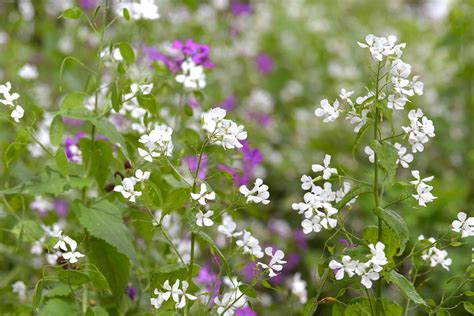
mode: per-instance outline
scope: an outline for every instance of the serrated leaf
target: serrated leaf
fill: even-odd
[[[174,190],[173,190],[164,197],[163,210],[168,213],[176,210],[184,206],[184,205],[190,198],[190,189],[179,188]]]
[[[42,311],[41,315],[54,316],[75,315],[79,312],[77,308],[76,302],[72,301],[66,301],[58,298],[54,298],[47,301]]]
[[[350,201],[360,195],[373,192],[373,188],[371,186],[363,185],[365,186],[360,186],[356,187],[351,190],[337,203],[335,207],[339,210],[340,210]]]
[[[64,129],[64,125],[63,120],[61,115],[56,115],[52,120],[49,132],[50,140],[52,145],[57,146],[62,142],[63,135]]]
[[[87,256],[90,262],[95,265],[98,269],[105,277],[116,302],[120,302],[124,295],[126,287],[129,281],[130,271],[130,263],[127,257],[118,252],[115,247],[110,245],[103,240],[91,237],[87,242]]]
[[[397,212],[387,209],[383,209],[381,213],[382,219],[387,225],[390,228],[396,233],[400,241],[400,249],[398,253],[400,255],[402,254],[409,239],[409,233],[408,228],[405,222],[401,216]]]
[[[371,304],[368,298],[363,297],[359,297],[351,300],[349,304],[346,307],[344,316],[372,316],[372,311]],[[403,308],[391,300],[386,298],[381,298],[378,304],[382,304],[383,311],[383,315],[390,316],[401,316],[403,312]],[[378,302],[373,302],[373,307],[375,310],[375,304]]]
[[[121,213],[117,206],[107,200],[103,200],[95,204],[94,204],[89,207],[77,201],[75,203],[76,214],[80,223],[89,233],[95,237],[105,241],[116,248],[121,253],[127,256],[130,260],[138,265],[138,261],[135,249],[132,242],[131,234],[123,222]]]
[[[415,304],[420,305],[428,306],[426,302],[423,299],[418,293],[412,283],[405,278],[405,277],[394,270],[392,270],[384,274],[387,281],[394,284],[399,287],[401,291],[405,294],[405,296],[414,302]]]
[[[58,276],[59,280],[65,284],[69,285],[81,285],[89,281],[89,279],[88,275],[83,272],[71,269],[67,269],[69,270],[63,270],[59,271]]]
[[[380,166],[387,172],[389,183],[393,183],[396,173],[397,167],[398,153],[396,149],[394,148],[392,144],[385,142],[380,142],[375,140],[371,144],[372,148],[376,154]]]

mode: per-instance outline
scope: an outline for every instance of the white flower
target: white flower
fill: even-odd
[[[51,199],[46,197],[40,196],[35,196],[34,200],[30,203],[30,208],[33,210],[38,212],[43,215],[46,215],[49,211],[54,209],[53,203]]]
[[[301,226],[303,227],[303,231],[305,234],[309,234],[314,231],[314,232],[318,232],[321,231],[322,227],[320,223],[320,217],[316,216],[313,216],[313,217],[309,219],[307,218],[302,221]]]
[[[459,212],[457,216],[458,219],[453,221],[451,226],[453,232],[460,233],[461,231],[461,236],[462,238],[474,236],[474,217],[470,217],[468,218],[466,213],[462,212]]]
[[[372,244],[369,245],[370,250],[372,254],[372,257],[370,261],[371,262],[373,266],[373,271],[378,272],[382,271],[384,264],[385,266],[388,262],[387,258],[384,251],[385,250],[385,246],[382,242],[378,242],[375,246]]]
[[[268,186],[264,184],[263,185],[263,180],[259,178],[258,177],[255,181],[253,190],[249,190],[246,185],[242,185],[239,189],[240,193],[244,195],[247,199],[247,203],[251,202],[256,203],[261,203],[265,205],[271,203],[268,199],[270,195],[268,191]]]
[[[339,116],[341,110],[339,110],[339,102],[340,101],[336,100],[331,107],[330,102],[326,99],[324,99],[320,101],[320,107],[316,109],[314,113],[318,117],[324,117],[323,121],[324,123],[331,122],[335,121]]]
[[[199,211],[196,215],[196,225],[201,226],[199,227],[206,226],[211,226],[215,223],[211,220],[211,216],[215,213],[212,211],[208,211],[205,213],[203,213],[200,209]]]
[[[16,281],[16,282],[12,284],[12,291],[13,293],[17,293],[20,301],[22,301],[22,302],[26,300],[26,294],[27,288],[24,282],[20,281]]]
[[[186,300],[197,300],[197,297],[191,294],[187,293],[186,292],[189,286],[188,282],[186,281],[182,281],[182,295],[180,301],[174,306],[178,309],[181,309],[185,307],[186,305]]]
[[[301,178],[301,188],[304,190],[309,190],[314,186],[313,181],[313,180],[310,176],[304,175]]]
[[[226,110],[216,107],[201,115],[203,129],[206,131],[209,138],[209,142],[212,144],[222,145],[224,149],[240,148],[243,146],[239,141],[247,139],[247,133],[244,129],[244,125],[238,125],[231,120],[225,119],[226,114]]]
[[[257,258],[261,258],[263,257],[263,253],[259,244],[259,240],[252,236],[250,232],[249,232],[245,230],[243,232],[242,239],[237,240],[236,242],[237,246],[241,247],[243,249],[243,253],[248,253]]]
[[[449,267],[452,263],[452,259],[447,257],[448,256],[448,252],[444,250],[441,250],[435,247],[431,247],[426,251],[422,254],[421,258],[426,261],[429,261],[431,267],[435,267],[439,264],[440,265],[445,269],[449,271]]]
[[[227,237],[231,238],[240,236],[244,233],[242,232],[236,232],[237,224],[233,221],[232,217],[226,214],[227,215],[223,215],[222,224],[217,227],[217,230],[221,233]]]
[[[365,154],[368,155],[368,158],[371,163],[374,163],[375,159],[375,153],[370,146],[366,146],[364,149]]]
[[[323,206],[326,211],[325,213],[323,212],[318,212],[318,214],[321,219],[321,220],[320,224],[326,229],[332,229],[336,227],[337,225],[337,219],[331,217],[338,213],[338,210],[331,206],[331,204],[327,203],[323,203]]]
[[[135,177],[131,177],[129,178],[124,178],[121,183],[121,185],[118,185],[114,187],[114,191],[122,194],[124,198],[128,199],[131,202],[136,202],[136,197],[142,196],[142,192],[138,191],[135,191],[135,186],[137,183],[137,179],[133,178]]]
[[[404,43],[396,45],[397,40],[396,36],[392,35],[388,36],[387,38],[383,37],[378,37],[370,34],[365,37],[366,43],[367,44],[363,43],[357,42],[361,48],[368,48],[373,58],[381,62],[385,57],[392,56],[399,58],[402,54],[402,49],[407,45]]]
[[[351,188],[351,184],[348,182],[343,182],[343,183],[342,187],[338,190],[336,191],[336,195],[335,202],[337,203],[341,201],[346,195],[346,194],[350,192]],[[356,202],[357,197],[354,197],[354,198],[346,203],[347,206],[349,206]]]
[[[290,288],[292,293],[298,297],[301,304],[305,304],[307,301],[307,296],[308,296],[306,288],[307,284],[304,280],[301,279],[301,273],[296,273],[292,279],[291,280],[291,284]]]
[[[189,58],[182,63],[181,66],[182,73],[176,75],[175,80],[178,82],[183,84],[186,88],[193,89],[203,89],[206,85],[206,79],[203,66],[195,64],[193,60]]]
[[[137,169],[135,172],[135,174],[134,178],[135,178],[137,182],[141,182],[149,179],[151,173],[148,171],[143,172],[141,169]]]
[[[423,113],[421,109],[411,110],[408,115],[410,122],[410,126],[403,126],[402,129],[409,135],[408,140],[412,147],[412,153],[421,152],[425,149],[423,144],[427,143],[430,137],[434,137],[436,135],[434,133],[435,129],[432,121],[427,118]]]
[[[351,277],[355,274],[356,262],[352,261],[351,257],[346,255],[342,257],[342,263],[339,263],[339,262],[335,260],[331,260],[329,264],[329,268],[330,268],[334,271],[336,280],[340,280],[343,279],[345,272],[350,277]]]
[[[438,198],[434,196],[430,191],[434,188],[433,187],[425,183],[430,181],[434,179],[434,175],[426,178],[421,179],[418,170],[414,170],[411,172],[415,180],[409,182],[414,185],[417,193],[412,195],[418,202],[420,206],[426,206],[426,203],[428,203],[433,201]]]
[[[399,159],[398,158],[396,162],[397,164],[399,163],[401,164],[403,168],[408,168],[410,163],[414,160],[413,155],[409,153],[407,154],[406,155],[407,149],[407,148],[398,143],[395,143],[394,146],[398,153]]]
[[[331,168],[329,167],[331,160],[331,155],[326,154],[324,158],[323,163],[325,165],[313,164],[312,167],[313,172],[323,172],[323,179],[328,180],[331,176],[331,174],[337,174],[337,170],[335,168]]]
[[[159,157],[163,155],[167,156],[171,156],[173,150],[172,135],[173,131],[168,125],[162,124],[156,127],[148,134],[142,135],[139,140],[140,143],[144,144],[145,148],[138,148],[138,151],[141,157],[150,162],[152,162],[154,157]]]
[[[353,124],[357,124],[354,129],[354,133],[358,133],[361,129],[367,122],[367,115],[370,111],[368,109],[363,109],[365,110],[362,110],[360,116],[357,112],[353,111],[348,113],[346,117],[346,121],[350,119],[350,123]]]
[[[206,202],[206,200],[215,200],[216,194],[215,196],[215,192],[211,192],[209,193],[207,192],[207,188],[205,183],[201,183],[200,190],[200,192],[198,193],[191,193],[191,196],[193,200],[198,201],[199,204],[204,206],[204,205],[208,204]]]
[[[179,290],[180,281],[181,280],[177,279],[171,288],[169,281],[170,280],[166,280],[163,285],[163,287],[166,291],[162,293],[162,295],[163,299],[167,301],[170,297],[177,303],[179,302],[179,297],[183,292],[180,288]]]
[[[74,251],[77,247],[77,242],[68,236],[63,236],[62,232],[61,230],[57,236],[59,239],[53,247],[55,249],[60,249],[60,250],[65,252],[68,251],[68,247],[67,247],[69,244],[69,249],[74,249]]]
[[[3,94],[3,99],[0,99],[0,103],[1,103],[8,106],[14,107],[16,105],[12,102],[16,100],[21,96],[17,93],[10,93],[11,88],[11,84],[10,82],[6,82],[5,85],[0,85],[0,94]]]
[[[368,289],[372,287],[373,283],[372,281],[378,280],[380,276],[378,272],[377,272],[372,269],[368,269],[366,272],[365,270],[361,276],[361,283]]]
[[[403,110],[405,106],[408,101],[408,99],[406,96],[402,95],[395,94],[391,94],[388,96],[387,107],[391,109],[402,110]]]
[[[138,20],[142,19],[149,20],[155,20],[160,17],[159,13],[159,9],[154,0],[139,0],[135,1],[128,1],[120,4],[117,8],[117,14],[122,14],[124,7],[129,11],[130,18],[134,20]]]
[[[339,97],[343,100],[346,100],[348,104],[353,104],[352,100],[350,98],[354,93],[354,91],[346,91],[343,87],[340,91]]]
[[[38,77],[38,73],[37,68],[35,65],[27,64],[23,65],[18,72],[18,75],[22,78],[28,80],[36,79]]]
[[[85,255],[77,251],[74,250],[76,249],[74,249],[69,252],[63,253],[62,256],[63,258],[71,263],[75,263],[78,262],[78,258],[85,257]]]
[[[155,289],[154,292],[155,296],[156,295],[158,296],[155,298],[150,298],[150,302],[152,306],[156,309],[160,308],[163,302],[168,300],[166,299],[165,301],[165,299],[162,292],[158,291],[158,289]],[[169,300],[169,297],[168,298]]]
[[[216,304],[217,308],[217,313],[218,315],[227,316],[233,316],[235,313],[235,309],[239,307],[235,305],[237,304],[232,305],[229,309],[228,307],[234,300],[234,293],[230,292],[229,292],[222,294],[222,299],[218,298],[220,297],[218,296],[214,298],[214,303]]]
[[[265,250],[265,254],[266,254],[271,257],[270,262],[266,264],[260,262],[256,263],[265,269],[268,269],[269,275],[270,279],[271,278],[277,275],[275,271],[279,272],[283,269],[283,265],[287,262],[281,259],[285,258],[284,257],[284,252],[281,250],[276,250],[274,254],[273,253],[273,248],[271,247],[266,247]]]

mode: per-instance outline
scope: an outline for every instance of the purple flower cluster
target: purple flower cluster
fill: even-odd
[[[142,51],[147,55],[149,60],[162,62],[168,69],[174,73],[178,72],[181,68],[181,65],[186,59],[191,58],[196,65],[200,65],[206,68],[213,68],[215,65],[211,62],[210,55],[210,49],[208,45],[200,44],[195,42],[191,39],[188,39],[185,43],[178,40],[174,41],[171,47],[173,49],[178,53],[173,56],[168,56],[162,53],[157,48],[144,46]]]
[[[206,178],[207,164],[208,157],[207,154],[203,154],[197,177],[198,179],[203,180]],[[187,164],[189,169],[193,174],[196,172],[198,161],[198,157],[193,155],[194,156],[189,156],[183,157],[183,161]]]
[[[235,186],[247,185],[251,180],[254,176],[254,172],[256,167],[260,165],[263,160],[263,156],[259,149],[250,147],[248,141],[241,141],[243,147],[239,150],[243,153],[241,173],[239,173],[233,168],[229,166],[222,164],[218,165],[218,169],[221,171],[227,172],[232,175]]]
[[[250,15],[252,12],[251,4],[243,2],[239,1],[233,1],[231,4],[230,9],[232,14],[235,16]]]
[[[256,57],[256,61],[255,61],[257,69],[260,73],[266,75],[270,74],[273,70],[273,60],[269,55],[262,53],[261,53]]]
[[[78,143],[79,143],[79,139],[85,137],[85,133],[83,132],[78,132],[73,139],[68,137],[65,140],[65,150],[67,158],[71,161],[75,163],[81,164],[82,162],[82,153],[79,148]]]

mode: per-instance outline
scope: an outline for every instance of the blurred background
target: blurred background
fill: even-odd
[[[348,0],[318,1],[302,0],[280,1],[273,0],[243,1],[221,0],[199,1],[155,0],[161,13],[158,20],[129,23],[119,19],[107,32],[107,36],[115,41],[130,41],[136,51],[137,62],[130,76],[138,78],[152,78],[159,88],[155,94],[164,116],[180,103],[178,94],[166,81],[174,81],[160,67],[157,53],[167,53],[175,39],[185,40],[189,38],[209,46],[214,67],[207,72],[207,86],[200,94],[186,94],[186,100],[197,112],[219,105],[227,108],[248,131],[248,157],[255,160],[247,178],[263,177],[270,188],[272,203],[268,208],[251,211],[262,236],[268,228],[275,233],[271,241],[296,256],[293,271],[300,271],[309,281],[318,263],[327,232],[308,236],[309,247],[302,253],[297,242],[287,240],[288,231],[299,229],[300,219],[291,208],[291,203],[302,200],[299,178],[310,171],[311,164],[320,162],[326,153],[332,155],[335,166],[358,178],[368,177],[369,164],[361,146],[352,154],[355,136],[349,123],[341,119],[334,124],[325,124],[313,114],[321,99],[335,99],[341,88],[356,91],[356,95],[364,95],[371,80],[368,53],[356,45],[370,33],[379,36],[396,35],[400,42],[407,43],[403,59],[413,66],[413,73],[419,74],[425,85],[425,95],[415,97],[413,107],[420,107],[436,126],[436,136],[416,158],[412,168],[436,177],[432,183],[437,200],[425,208],[416,207],[416,202],[410,199],[396,205],[396,210],[407,220],[412,241],[421,234],[435,237],[444,233],[459,211],[473,215],[474,205],[474,102],[472,97],[474,66],[474,0],[396,0],[386,1]],[[98,38],[84,19],[72,20],[57,19],[62,11],[76,4],[91,16],[97,4],[95,0],[26,0],[16,1],[0,0],[0,84],[9,81],[21,95],[21,104],[30,120],[34,115],[39,136],[50,127],[45,112],[57,110],[65,93],[84,89],[89,76],[81,66],[73,62],[64,64],[64,75],[60,77],[61,64],[66,56],[71,55],[88,64],[95,64]],[[2,188],[30,177],[34,171],[30,164],[41,166],[41,152],[33,144],[14,153],[24,159],[8,169],[3,158],[0,166]],[[450,248],[450,256],[453,260],[450,273],[438,268],[421,291],[422,297],[440,300],[439,286],[451,276],[461,274],[471,260],[471,253],[465,253],[468,248]],[[360,233],[365,226],[372,224],[371,201],[361,198],[351,211],[351,228]],[[0,121],[0,152],[4,153],[17,132],[8,124]],[[8,272],[4,271],[0,260],[0,290],[9,286]],[[274,307],[276,315],[284,314],[281,307],[267,306],[268,316]],[[411,177],[408,171],[401,170],[398,177],[406,180]],[[315,284],[308,283],[309,296],[315,295]],[[336,296],[336,286],[321,296]],[[81,127],[70,127],[71,138]],[[321,316],[330,312],[322,306]],[[288,311],[296,310],[285,304]]]

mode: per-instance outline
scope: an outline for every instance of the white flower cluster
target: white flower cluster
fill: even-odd
[[[150,94],[153,88],[154,84],[141,84],[133,83],[130,87],[130,92],[123,95],[122,100],[123,101],[122,106],[119,111],[119,114],[126,116],[130,116],[133,122],[130,124],[131,129],[143,134],[146,132],[146,127],[144,121],[145,116],[147,112],[145,109],[140,106],[137,99],[137,95],[146,95]]]
[[[404,110],[405,104],[409,101],[408,98],[414,96],[415,94],[422,95],[424,86],[423,82],[419,81],[419,75],[414,76],[411,80],[408,78],[411,73],[411,65],[404,62],[400,59],[396,59],[391,66],[391,82],[393,86],[394,93],[388,95],[387,107],[391,109],[400,110]]]
[[[234,276],[231,280],[229,277],[224,277],[223,282],[224,286],[230,289],[222,294],[222,298],[219,296],[215,297],[214,302],[217,307],[217,314],[224,316],[231,316],[235,314],[236,309],[244,307],[247,302],[247,296],[242,293],[238,287],[244,284],[240,282]]]
[[[275,272],[279,272],[283,269],[283,265],[287,262],[283,260],[284,256],[284,252],[281,250],[276,250],[274,253],[272,247],[266,247],[265,250],[265,254],[270,257],[270,260],[268,264],[258,262],[257,265],[261,266],[263,269],[268,270],[269,275],[270,279],[278,274]]]
[[[226,114],[226,110],[216,107],[207,112],[203,113],[201,117],[202,119],[202,127],[207,133],[211,144],[223,145],[221,146],[225,149],[240,148],[243,146],[239,141],[247,139],[247,133],[244,129],[244,125],[238,125],[231,120],[225,118]]]
[[[140,137],[139,142],[143,144],[145,148],[138,148],[138,154],[142,157],[147,161],[152,162],[154,158],[159,157],[163,155],[168,156],[172,155],[173,148],[172,137],[173,129],[168,126],[164,124],[162,124],[155,127],[149,134],[145,134]]]
[[[338,174],[336,169],[330,167],[331,156],[326,154],[322,165],[315,164],[311,167],[314,172],[322,172],[322,176],[318,177],[314,179],[304,174],[301,178],[302,185],[301,186],[303,190],[311,191],[304,194],[304,202],[293,203],[292,208],[305,216],[301,224],[304,233],[309,234],[312,232],[319,232],[323,228],[328,230],[337,227],[337,221],[336,216],[339,212],[332,204],[339,202],[349,192],[351,185],[345,181],[342,187],[337,191],[332,191],[332,184],[326,181],[321,188],[313,183],[320,179],[329,180],[332,174]],[[351,201],[348,204],[355,202]]]
[[[134,20],[156,20],[160,17],[159,13],[159,9],[154,0],[139,0],[135,1],[127,1],[119,4],[117,8],[117,14],[120,16],[125,8],[129,11],[130,18]]]
[[[214,191],[208,192],[207,187],[205,183],[201,183],[200,189],[200,193],[191,193],[191,198],[199,203],[200,205],[205,206],[207,205],[207,201],[215,200],[216,195]],[[212,226],[214,223],[211,218],[215,213],[211,210],[207,210],[205,214],[200,209],[196,215],[196,225],[201,227],[206,226]]]
[[[192,301],[197,299],[197,297],[186,292],[189,286],[188,281],[180,281],[178,278],[171,287],[169,280],[166,280],[163,285],[164,292],[157,289],[154,290],[155,298],[150,298],[150,302],[152,306],[156,309],[160,308],[163,302],[167,301],[171,298],[176,303],[174,308],[181,309],[186,306],[187,300],[191,300]]]
[[[414,170],[411,172],[415,180],[409,182],[415,186],[416,194],[411,195],[418,201],[420,206],[425,206],[426,208],[426,203],[429,203],[437,199],[431,192],[433,187],[425,183],[434,180],[434,176],[432,176],[421,179],[420,175],[418,170]]]
[[[201,89],[205,88],[206,84],[206,77],[204,71],[204,67],[201,65],[196,65],[192,59],[188,57],[181,65],[181,73],[175,76],[175,80],[179,83],[183,84],[185,88],[192,89],[192,90]]]
[[[85,257],[82,253],[76,251],[77,247],[77,242],[68,236],[63,235],[61,230],[55,237],[59,239],[58,240],[57,243],[52,248],[61,252],[56,255],[60,256],[59,255],[66,260],[71,263],[75,263],[78,262],[78,258]]]
[[[361,48],[368,48],[373,58],[379,61],[383,61],[384,58],[389,57],[396,58],[400,58],[403,53],[402,49],[406,47],[406,43],[396,44],[398,38],[393,35],[387,37],[378,37],[370,34],[365,37],[366,43],[357,42]]]
[[[0,98],[0,103],[9,106],[13,108],[13,110],[10,115],[13,119],[15,122],[19,122],[20,120],[24,115],[24,110],[21,106],[14,103],[20,96],[18,93],[11,93],[11,83],[7,81],[4,85],[0,85],[0,94],[2,94],[4,99]]]
[[[61,225],[59,224],[54,224],[50,227],[42,224],[41,226],[44,232],[43,236],[38,240],[34,242],[30,250],[31,254],[39,256],[43,255],[44,251],[47,247],[47,239],[52,238],[58,238],[62,233],[61,229]],[[52,265],[56,265],[58,258],[62,255],[60,249],[58,249],[53,252],[48,252],[45,257],[48,264]]]
[[[143,172],[141,169],[137,169],[134,176],[130,177],[126,177],[122,179],[121,185],[114,186],[114,191],[121,193],[123,197],[127,199],[131,202],[136,202],[136,197],[140,197],[143,193],[140,191],[136,191],[135,188],[136,185],[144,181],[149,179],[151,173],[148,171]]]
[[[371,258],[366,262],[361,262],[358,260],[354,260],[348,255],[343,256],[341,262],[334,260],[330,260],[329,267],[334,271],[336,280],[340,280],[343,279],[346,273],[351,279],[355,275],[361,276],[361,283],[368,289],[372,287],[373,281],[378,280],[380,276],[380,273],[388,262],[387,258],[384,251],[386,246],[381,242],[377,242],[376,245],[370,243],[369,248],[371,252]]]
[[[452,263],[452,259],[448,257],[448,251],[439,249],[435,246],[436,240],[432,237],[426,241],[423,235],[420,235],[418,240],[427,242],[432,245],[429,249],[423,251],[421,257],[424,261],[429,262],[431,267],[435,267],[439,264],[445,269],[449,271],[449,267]]]
[[[424,149],[424,144],[428,142],[429,138],[435,136],[434,132],[435,128],[432,121],[427,118],[423,113],[421,109],[411,110],[408,115],[410,122],[410,126],[402,127],[402,128],[408,135],[408,141],[412,146],[412,150],[414,153],[418,152],[422,152]]]
[[[290,287],[291,293],[298,297],[301,304],[305,304],[306,303],[308,299],[307,286],[307,282],[301,279],[301,272],[300,274],[299,272],[295,274],[291,280]]]
[[[474,236],[474,217],[467,217],[467,214],[463,212],[459,212],[457,216],[457,220],[453,220],[451,227],[452,227],[452,231],[457,233],[461,233],[461,238],[471,237]]]
[[[259,178],[258,177],[255,181],[254,186],[252,190],[249,190],[246,185],[244,185],[240,186],[239,190],[241,194],[245,196],[247,198],[246,202],[249,203],[251,202],[256,203],[261,203],[265,205],[269,204],[270,200],[268,199],[270,195],[268,191],[268,186],[264,184],[263,185],[263,180]]]
[[[412,162],[414,158],[412,154],[408,153],[407,152],[407,148],[397,142],[397,143],[393,144],[393,146],[397,151],[399,157],[396,162],[396,163],[401,165],[404,168],[408,168],[410,163]],[[375,157],[375,153],[371,147],[370,146],[366,146],[364,150],[364,151],[368,156],[369,162],[374,163]]]

